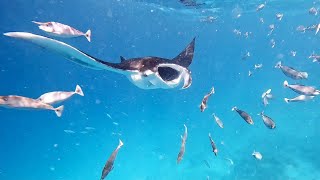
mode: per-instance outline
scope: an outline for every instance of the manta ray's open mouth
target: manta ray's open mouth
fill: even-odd
[[[166,63],[164,64],[159,64],[157,68],[157,73],[156,73],[158,78],[161,78],[161,81],[166,84],[166,86],[170,87],[177,86],[181,83],[183,82],[183,89],[188,88],[191,84],[192,83],[191,72],[186,68],[182,66],[175,64],[170,64]]]
[[[162,67],[158,67],[158,72],[161,78],[165,81],[170,81],[174,80],[178,78],[180,74],[180,72],[175,69],[174,69],[170,67],[165,67],[166,66]]]

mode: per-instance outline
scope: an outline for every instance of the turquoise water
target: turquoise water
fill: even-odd
[[[319,87],[320,65],[307,58],[313,51],[318,54],[319,38],[314,31],[302,33],[296,31],[296,27],[303,25],[307,26],[319,23],[319,16],[312,16],[307,12],[312,6],[320,7],[320,3],[311,1],[268,1],[266,7],[260,12],[255,11],[256,7],[265,1],[256,1],[248,3],[241,1],[216,2],[199,8],[186,7],[177,2],[116,0],[100,1],[17,1],[3,0],[0,13],[0,32],[23,31],[48,36],[30,21],[55,21],[65,23],[85,32],[89,27],[92,31],[92,42],[88,43],[84,37],[69,39],[56,38],[105,61],[120,62],[119,56],[130,58],[152,55],[171,59],[181,52],[192,39],[196,37],[194,60],[190,67],[193,80],[191,87],[185,90],[173,89],[142,90],[136,87],[124,76],[111,72],[90,70],[73,63],[57,55],[23,41],[1,36],[0,95],[14,94],[35,98],[46,92],[58,90],[72,91],[78,83],[85,93],[85,97],[75,96],[64,103],[65,109],[61,118],[57,118],[52,111],[30,111],[1,108],[0,153],[0,179],[7,180],[25,179],[70,180],[99,179],[105,162],[116,147],[120,138],[124,143],[118,154],[113,169],[106,179],[155,180],[194,180],[209,179],[268,180],[320,180],[320,160],[317,155],[320,151],[319,138],[319,102],[317,96],[313,101],[287,104],[282,99],[286,97],[293,98],[297,94],[282,86],[284,80]],[[278,61],[300,70],[307,71],[309,75],[308,80],[295,81],[287,77],[278,69],[273,68]],[[188,136],[184,157],[180,164],[176,163],[181,141],[180,136],[184,131],[183,123],[188,126]],[[249,125],[237,114],[231,111],[233,105],[249,113],[254,121],[254,126]],[[277,127],[273,130],[267,129],[258,115],[262,110],[276,122]],[[204,95],[209,92],[214,85],[216,92],[209,100],[207,109],[201,114],[199,106]],[[271,87],[274,98],[266,108],[262,105],[261,94]],[[215,141],[219,150],[217,158],[213,154],[208,137],[209,131]],[[224,123],[224,129],[219,128],[212,118],[212,113],[216,113]],[[242,32],[253,32],[248,38],[234,34],[233,29],[238,29]],[[264,66],[249,77],[248,73],[259,62]],[[264,155],[261,161],[254,159],[251,154],[255,150]],[[218,17],[213,23],[199,21],[208,16]],[[284,13],[283,19],[279,22],[275,17],[275,13]],[[270,23],[275,25],[274,33],[268,36]],[[243,55],[248,51],[252,54],[247,60],[242,60]],[[276,45],[271,49],[270,39],[275,39]],[[290,50],[298,51],[295,57],[290,56]],[[264,24],[260,22],[259,18],[264,18]],[[232,164],[224,158],[232,159]],[[235,17],[241,13],[240,19]]]

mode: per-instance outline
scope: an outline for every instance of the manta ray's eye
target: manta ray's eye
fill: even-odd
[[[8,101],[8,97],[4,97],[2,98],[4,101]]]

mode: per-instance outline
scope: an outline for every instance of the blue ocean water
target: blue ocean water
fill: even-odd
[[[118,155],[113,169],[106,179],[155,180],[199,180],[203,179],[274,180],[320,180],[319,137],[319,102],[317,96],[313,101],[287,104],[282,99],[286,97],[295,97],[297,94],[282,86],[284,80],[319,87],[320,65],[307,58],[313,52],[318,53],[318,36],[313,32],[300,33],[295,29],[300,25],[308,26],[319,23],[319,16],[309,15],[308,10],[313,6],[319,9],[320,3],[308,0],[267,1],[266,8],[256,13],[256,7],[265,1],[225,1],[205,2],[211,5],[200,7],[186,7],[177,1],[144,1],[122,0],[94,1],[65,1],[57,0],[43,1],[1,0],[0,21],[0,32],[24,31],[46,36],[32,21],[55,21],[65,23],[85,32],[89,27],[92,31],[92,42],[88,43],[85,38],[62,39],[56,38],[105,61],[120,62],[119,55],[129,58],[153,55],[170,59],[180,53],[192,39],[196,37],[195,53],[191,67],[193,82],[187,90],[172,89],[143,90],[136,87],[124,76],[112,72],[87,69],[45,50],[20,40],[1,36],[0,95],[20,95],[35,98],[46,92],[58,90],[72,91],[78,83],[85,93],[84,97],[76,96],[63,103],[66,109],[60,119],[51,111],[31,111],[1,108],[0,153],[0,179],[7,180],[25,179],[71,180],[99,179],[104,165],[120,139],[125,142]],[[308,79],[296,81],[288,78],[278,69],[273,68],[279,60],[286,65],[308,72]],[[188,126],[188,136],[184,157],[180,164],[176,163],[181,141],[180,136],[184,131],[183,123]],[[254,125],[249,125],[237,114],[230,109],[235,106],[246,111],[253,117]],[[258,115],[261,111],[273,118],[277,126],[274,130],[267,129]],[[198,108],[204,95],[209,92],[213,85],[216,91],[208,101],[208,107],[202,114]],[[271,87],[274,98],[266,108],[262,105],[261,94]],[[217,157],[213,154],[208,137],[209,131],[215,141],[219,150]],[[213,113],[219,116],[224,123],[224,129],[219,128],[212,118]],[[233,29],[253,33],[247,38],[236,35]],[[264,155],[261,161],[254,159],[251,154],[255,150]],[[218,17],[214,22],[201,22],[208,16]],[[253,71],[254,64],[263,63],[262,69]],[[270,23],[275,25],[275,31],[268,36]],[[282,21],[275,18],[275,13],[284,13]],[[252,55],[245,60],[241,59],[248,50]],[[270,39],[275,39],[276,45],[271,49]],[[297,52],[295,58],[289,54],[292,50]],[[249,69],[254,72],[252,76],[248,76]],[[264,23],[260,23],[260,18],[264,18]]]

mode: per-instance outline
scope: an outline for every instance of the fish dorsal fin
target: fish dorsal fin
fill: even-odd
[[[126,59],[122,56],[120,56],[121,63],[122,61],[123,63]]]
[[[192,41],[192,42],[188,44],[188,46],[177,56],[173,59],[174,63],[187,68],[192,62],[194,53],[195,39],[194,37]]]

